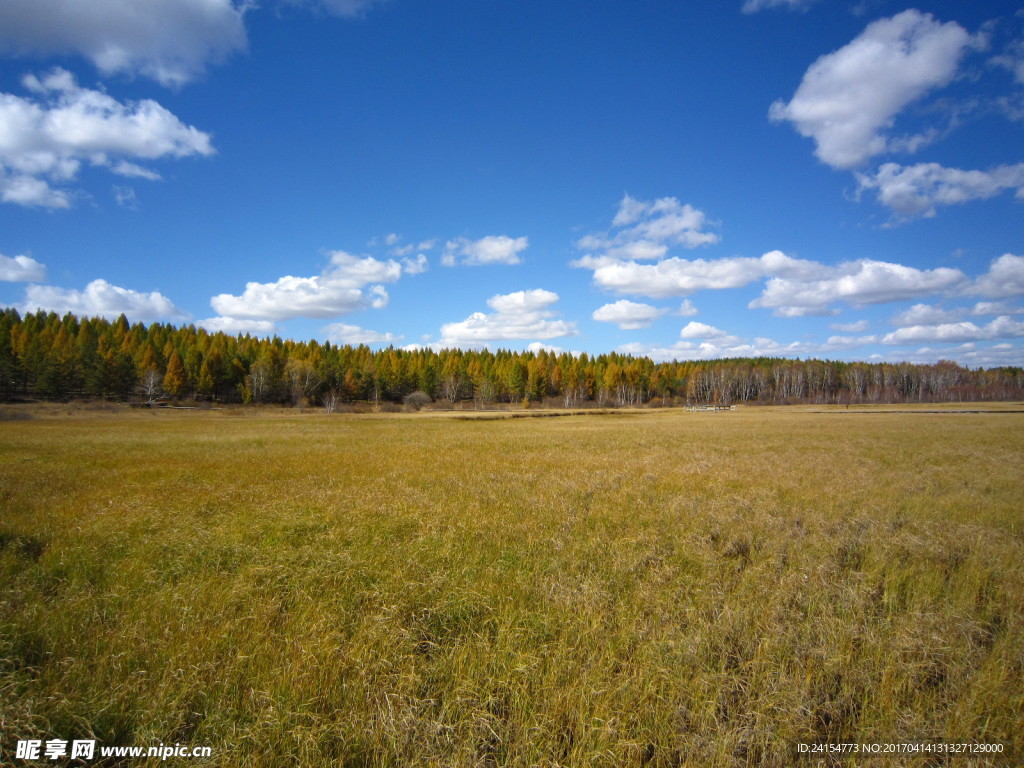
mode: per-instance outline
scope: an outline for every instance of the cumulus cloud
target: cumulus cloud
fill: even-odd
[[[905,167],[895,163],[885,163],[873,174],[856,174],[860,190],[876,190],[877,200],[905,218],[917,216],[932,217],[936,215],[936,206],[957,204],[991,198],[1009,189],[1014,190],[1017,199],[1024,199],[1024,163],[1000,166],[986,171],[948,168],[935,163],[923,163]]]
[[[981,327],[970,321],[925,325],[915,325],[901,328],[884,336],[881,342],[888,345],[912,345],[924,343],[950,343],[967,342],[1024,337],[1024,322],[1016,321],[1008,316],[1001,316]]]
[[[0,255],[0,281],[11,282],[43,282],[46,278],[46,269],[44,265],[27,256],[19,255],[12,257]]]
[[[761,280],[766,280],[762,293],[747,305],[751,308],[769,308],[778,316],[838,315],[837,302],[843,302],[854,307],[922,298],[929,295],[962,293],[968,291],[991,298],[1003,298],[1024,293],[1024,258],[1008,254],[993,263],[990,273],[971,283],[961,270],[948,268],[922,269],[869,259],[850,261],[833,266],[810,260],[796,258],[776,250],[756,258],[739,256],[711,259],[659,258],[653,263],[617,258],[608,251],[602,254],[588,254],[572,262],[573,266],[592,270],[594,285],[616,293],[661,298],[690,295],[701,290],[737,289]],[[620,205],[615,221],[624,226],[634,226],[651,208],[627,196]],[[583,247],[596,245],[598,238],[587,236],[578,244]],[[685,302],[679,314],[695,314],[692,303]]]
[[[984,316],[1024,314],[1024,309],[1007,302],[982,301],[975,304],[971,307],[963,306],[948,309],[935,305],[920,303],[914,305],[908,309],[893,316],[891,320],[892,324],[901,327],[923,325],[936,325],[954,323],[961,321],[970,316]]]
[[[685,339],[708,339],[723,338],[729,336],[727,332],[707,324],[694,321],[690,321],[680,332],[680,338]]]
[[[836,267],[821,267],[827,274],[817,279],[794,279],[786,277],[774,277],[770,279],[761,295],[748,305],[752,308],[769,308],[774,310],[776,315],[794,317],[809,315],[835,314],[829,306],[839,300],[856,307],[873,304],[907,300],[959,288],[967,283],[967,278],[960,270],[945,268],[923,270],[892,263],[863,259],[841,264]]]
[[[867,330],[869,324],[867,320],[860,320],[849,323],[842,323],[830,324],[830,329],[846,333],[858,333]]]
[[[166,297],[157,291],[145,293],[113,285],[102,279],[96,279],[89,283],[84,290],[64,289],[55,286],[31,285],[27,287],[24,309],[31,312],[41,309],[59,314],[72,313],[82,317],[101,316],[112,319],[124,313],[131,321],[150,322],[162,319],[177,320],[186,320],[188,316]]]
[[[122,103],[103,92],[79,87],[70,73],[58,68],[41,78],[29,74],[21,81],[33,97],[25,98],[9,94],[0,94],[0,200],[21,205],[60,208],[70,207],[70,192],[58,186],[74,181],[83,163],[105,167],[118,174],[143,178],[158,178],[157,174],[125,159],[153,160],[197,155],[208,156],[214,153],[210,135],[185,124],[158,103],[148,99],[133,103]]]
[[[622,293],[644,295],[656,298],[688,295],[700,290],[716,290],[741,287],[769,275],[811,278],[825,273],[827,268],[815,262],[793,258],[779,251],[773,251],[758,257],[732,257],[709,260],[700,259],[690,260],[674,257],[664,259],[654,264],[641,264],[634,261],[621,262],[611,259],[585,257],[574,262],[574,266],[594,269],[593,280],[598,287]]]
[[[975,342],[966,342],[961,344],[943,345],[936,347],[924,346],[912,351],[905,348],[893,348],[886,354],[875,354],[870,356],[874,361],[887,359],[894,362],[907,362],[919,364],[933,364],[941,360],[954,361],[969,367],[993,367],[1019,364],[1023,350],[1021,346],[1008,343],[988,344],[981,346]]]
[[[526,349],[531,352],[537,354],[543,351],[551,354],[560,355],[566,352],[564,348],[537,341],[527,345]],[[574,357],[578,357],[580,352],[570,352]]]
[[[196,325],[201,327],[212,333],[221,332],[230,335],[249,334],[255,336],[269,336],[276,331],[275,322],[267,320],[245,319],[220,316],[197,321]]]
[[[869,344],[876,343],[879,339],[874,335],[867,335],[854,337],[837,335],[835,336],[830,336],[827,341],[827,347],[832,350],[854,349]]]
[[[428,260],[425,254],[421,253],[414,258],[404,257],[401,260],[404,272],[409,275],[420,274],[428,270],[429,266]]]
[[[586,259],[623,260],[650,260],[664,257],[671,246],[694,248],[719,242],[719,235],[703,231],[707,224],[705,213],[690,205],[680,203],[678,199],[670,197],[649,201],[637,200],[626,194],[621,201],[610,231],[588,234],[576,242],[579,249],[592,252]]]
[[[908,309],[895,315],[891,321],[894,325],[900,326],[941,324],[961,320],[968,314],[967,308],[945,309],[938,306],[921,303],[917,303]]]
[[[733,336],[727,335],[720,339],[700,341],[682,340],[667,346],[652,345],[638,342],[623,345],[618,348],[619,353],[637,356],[646,356],[657,362],[667,362],[677,360],[713,359],[744,357],[807,357],[822,353],[822,347],[804,342],[781,343],[769,338],[759,337],[752,340],[746,340]]]
[[[972,315],[980,316],[991,315],[1014,314],[1024,314],[1024,307],[1015,306],[1007,302],[977,302],[971,310]]]
[[[358,326],[340,323],[335,323],[326,326],[320,330],[330,341],[340,344],[353,345],[383,343],[392,343],[403,338],[389,332],[384,333],[362,328]]]
[[[421,253],[416,255],[415,259],[406,256],[401,258],[401,269],[408,274],[421,274],[430,268],[430,263],[427,259],[426,254]]]
[[[792,99],[787,103],[780,100],[771,105],[770,120],[791,122],[800,134],[815,141],[817,158],[835,168],[854,168],[871,157],[890,151],[913,151],[935,139],[933,132],[901,137],[889,136],[896,117],[904,108],[930,91],[948,84],[954,76],[965,51],[972,43],[972,36],[955,22],[941,23],[928,14],[912,9],[871,24],[856,38],[844,47],[820,58],[808,69]]]
[[[837,352],[846,352],[879,343],[880,339],[875,335],[845,336],[839,335],[831,336],[824,344],[806,341],[782,342],[767,337],[743,338],[714,327],[699,324],[673,345],[661,346],[638,342],[619,346],[618,351],[622,353],[649,357],[657,362],[680,360],[760,357],[799,358],[828,357]],[[930,362],[949,355],[944,349],[931,355]]]
[[[578,334],[575,323],[557,319],[551,307],[559,298],[556,293],[541,289],[535,289],[495,295],[486,302],[495,311],[491,313],[475,312],[463,321],[442,325],[440,345],[445,346],[480,346],[492,341],[521,340],[531,339],[542,340]]]
[[[972,295],[979,295],[986,298],[997,299],[1024,296],[1024,256],[1019,256],[1007,253],[993,260],[987,272],[979,277],[969,288],[967,292]]]
[[[359,257],[340,250],[331,253],[330,263],[321,275],[310,277],[285,276],[272,283],[248,282],[242,295],[221,294],[211,298],[211,305],[221,315],[236,318],[283,320],[297,317],[324,318],[347,314],[369,307],[382,308],[388,304],[388,294],[382,283],[397,281],[402,273],[402,266],[395,260],[381,261],[369,256]]]
[[[684,299],[680,306],[680,307],[676,314],[682,316],[694,316],[698,314],[698,310],[694,304],[688,299]]]
[[[404,273],[410,275],[420,274],[429,270],[429,260],[424,252],[430,250],[436,246],[436,240],[426,240],[418,242],[404,242],[404,237],[397,233],[389,233],[382,237],[374,237],[366,244],[371,247],[386,246],[388,256],[400,259]]]
[[[0,51],[11,56],[78,54],[91,61],[103,74],[141,74],[165,85],[178,86],[201,74],[207,63],[220,61],[232,52],[246,48],[244,13],[252,5],[249,1],[216,0],[101,0],[5,0],[0,5]]]
[[[744,339],[728,335],[722,338],[699,341],[681,340],[671,345],[661,346],[637,342],[620,346],[617,351],[624,354],[649,357],[657,362],[677,360],[714,359],[745,357],[801,358],[828,357],[837,352],[846,352],[879,343],[880,339],[875,335],[852,336],[832,336],[824,344],[800,341],[786,343],[765,337]],[[943,359],[959,361],[967,365],[978,366],[1019,365],[1021,348],[1005,343],[980,348],[976,341],[958,342],[953,340],[969,337],[985,340],[999,338],[1002,333],[1006,338],[1024,336],[1024,323],[1013,325],[1004,321],[973,331],[950,332],[946,331],[931,332],[915,331],[916,340],[897,341],[884,342],[891,347],[940,342],[938,347],[923,346],[914,352],[900,349],[888,355],[873,353],[863,356],[873,360],[891,359],[896,362],[907,361],[929,364]],[[940,344],[948,339],[950,344]]]
[[[635,330],[648,327],[659,317],[666,314],[668,310],[641,303],[637,303],[626,300],[622,300],[604,305],[592,313],[592,318],[597,321],[615,323],[621,330]]]
[[[475,241],[464,238],[451,239],[446,243],[441,262],[444,266],[454,266],[458,264],[465,266],[474,266],[496,264],[507,264],[512,265],[521,263],[520,253],[528,247],[528,237],[515,238],[503,236],[488,236]]]

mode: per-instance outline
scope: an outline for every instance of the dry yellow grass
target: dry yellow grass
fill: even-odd
[[[476,421],[436,416],[357,416],[247,412],[116,412],[4,422],[0,443],[0,761],[11,757],[16,738],[99,738],[103,744],[209,744],[217,766],[784,766],[794,763],[796,742],[942,739],[1001,743],[1003,755],[955,765],[1014,765],[1024,759],[1024,500],[1024,414],[811,413],[809,409],[749,409],[725,414],[644,411],[598,416]]]

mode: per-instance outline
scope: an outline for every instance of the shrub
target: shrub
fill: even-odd
[[[433,402],[432,398],[425,392],[417,390],[405,396],[403,400],[404,404],[416,411]]]

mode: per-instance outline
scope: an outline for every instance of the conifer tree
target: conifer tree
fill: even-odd
[[[163,381],[163,388],[171,397],[178,398],[183,396],[188,392],[189,386],[185,368],[181,357],[176,348],[171,354],[168,362],[168,366]]]

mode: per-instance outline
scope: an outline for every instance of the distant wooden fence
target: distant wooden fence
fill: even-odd
[[[720,404],[690,404],[685,406],[685,410],[690,411],[715,411],[713,412],[734,410],[736,409],[736,405]]]

